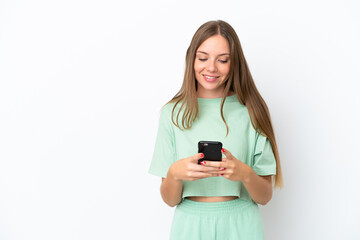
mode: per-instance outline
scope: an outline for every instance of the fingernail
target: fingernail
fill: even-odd
[[[223,148],[222,147],[221,152],[225,152],[225,149]]]
[[[220,174],[222,176],[225,174]]]
[[[201,161],[200,164],[205,165],[207,163],[205,161]]]
[[[225,168],[221,168],[223,167],[219,168],[219,170],[225,170]]]
[[[203,152],[202,154],[201,152],[200,157],[203,158],[204,156]]]

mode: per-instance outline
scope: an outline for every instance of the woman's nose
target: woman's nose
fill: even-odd
[[[217,70],[215,60],[212,60],[208,61],[207,71],[208,70],[210,72],[216,72]]]

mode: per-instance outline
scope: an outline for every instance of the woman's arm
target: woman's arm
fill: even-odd
[[[272,196],[272,176],[261,176],[257,175],[253,169],[250,166],[246,165],[248,168],[247,172],[244,175],[243,181],[242,181],[250,196],[254,201],[262,205],[266,204],[271,200]]]
[[[161,189],[160,188],[162,198],[166,204],[170,206],[171,207],[173,207],[177,205],[181,202],[182,198],[182,193],[183,185],[181,180],[177,180],[172,176],[168,174],[166,178],[162,178]]]

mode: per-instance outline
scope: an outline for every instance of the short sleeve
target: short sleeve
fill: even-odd
[[[253,170],[259,175],[276,175],[276,162],[275,158],[270,141],[268,138],[257,133],[253,158],[252,165]]]
[[[152,160],[150,165],[149,172],[151,174],[162,177],[166,177],[168,170],[171,165],[176,159],[175,143],[174,138],[173,124],[171,120],[171,110],[167,104],[161,109],[158,128]]]

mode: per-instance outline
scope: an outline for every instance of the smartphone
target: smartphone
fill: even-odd
[[[221,151],[222,147],[222,143],[218,141],[199,141],[198,144],[198,153],[203,153],[204,155],[204,157],[198,160],[198,164],[200,164],[200,162],[204,160],[211,161],[222,161],[222,153]]]

